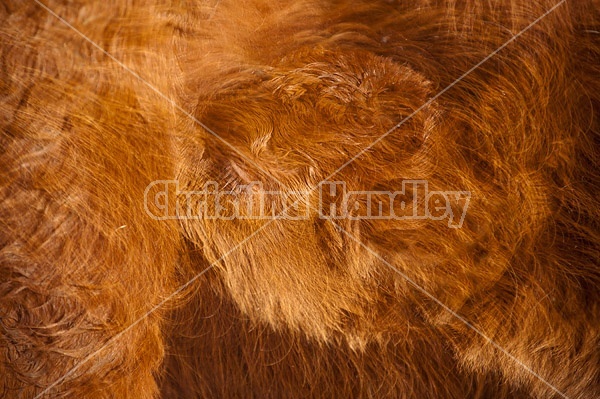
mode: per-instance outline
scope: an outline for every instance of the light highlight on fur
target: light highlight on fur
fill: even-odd
[[[514,1],[301,1],[227,0],[158,4],[151,0],[109,1],[47,1],[46,5],[134,72],[139,79],[34,2],[7,1],[0,8],[0,395],[31,398],[42,392],[49,397],[247,397],[536,398],[559,397],[553,388],[504,354],[389,267],[384,259],[570,398],[600,397],[600,225],[599,118],[600,96],[600,5],[597,0],[567,1],[424,108],[426,102],[556,4],[550,0]],[[182,190],[202,190],[208,180],[233,188],[260,180],[269,191],[309,191],[333,174],[351,190],[394,191],[407,179],[427,180],[430,189],[471,191],[471,201],[460,229],[436,220],[336,220],[355,240],[318,214],[318,190],[312,191],[310,220],[153,220],[144,209],[144,189],[154,180],[178,180]],[[143,318],[146,313],[211,264],[212,269],[158,310]],[[339,171],[341,166],[418,109],[411,118]],[[53,389],[46,389],[98,349],[103,348]],[[103,349],[104,344],[133,323],[138,324]],[[185,114],[205,124],[220,140]]]

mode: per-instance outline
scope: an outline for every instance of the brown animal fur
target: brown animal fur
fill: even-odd
[[[62,21],[34,1],[7,1],[0,5],[0,389],[2,397],[152,398],[233,397],[547,398],[552,397],[591,398],[600,397],[600,66],[600,4],[597,0],[566,1],[425,107],[421,106],[555,5],[557,1],[338,1],[222,0],[166,4],[150,1],[46,1]],[[144,209],[143,192],[151,181],[177,179],[182,190],[201,190],[209,180],[234,189],[255,180],[272,190],[310,190],[323,179],[346,181],[350,190],[397,190],[403,179],[426,179],[431,190],[469,190],[471,198],[462,229],[434,220],[325,220],[317,218],[318,194],[313,190],[309,220],[152,220]],[[416,114],[337,173],[338,168],[418,109]],[[267,205],[280,212],[284,205],[274,202]],[[76,33],[75,28],[111,55]]]

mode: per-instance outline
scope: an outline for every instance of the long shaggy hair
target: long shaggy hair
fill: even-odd
[[[597,0],[478,1],[430,0],[315,0],[127,1],[5,0],[0,8],[0,396],[10,398],[242,398],[322,397],[327,398],[598,398],[600,394],[600,4]],[[469,202],[449,197],[451,215],[463,215],[460,223],[432,218],[322,218],[318,185],[324,181],[344,182],[348,191],[384,192],[402,190],[404,181],[426,181],[428,191],[470,192]],[[207,206],[180,193],[201,191],[213,182],[252,201],[259,195],[246,187],[257,181],[267,191],[308,192],[306,218],[155,218],[164,209]],[[177,181],[177,189],[166,189],[162,204],[144,202],[149,186],[159,181]],[[274,197],[265,203],[269,212],[280,213],[289,205]],[[360,214],[369,205],[359,197],[350,208]]]

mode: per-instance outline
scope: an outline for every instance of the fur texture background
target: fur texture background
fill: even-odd
[[[491,398],[600,397],[600,6],[598,0],[567,0],[424,108],[426,102],[558,3],[547,0],[284,1],[246,0],[155,2],[150,0],[50,1],[43,3],[64,21],[35,1],[3,1],[0,8],[0,396],[9,398],[58,397],[97,398],[290,397]],[[453,229],[438,220],[341,220],[335,225],[312,210],[308,221],[152,220],[144,210],[144,189],[154,180],[178,179],[181,190],[201,190],[209,180],[233,189],[257,180],[270,190],[309,190],[324,179],[346,181],[350,190],[399,190],[403,179],[427,179],[431,190],[469,190],[472,197],[462,229]],[[415,111],[412,117],[339,171],[340,167]],[[280,211],[284,204],[273,202],[267,206]],[[309,202],[317,208],[317,191]]]

